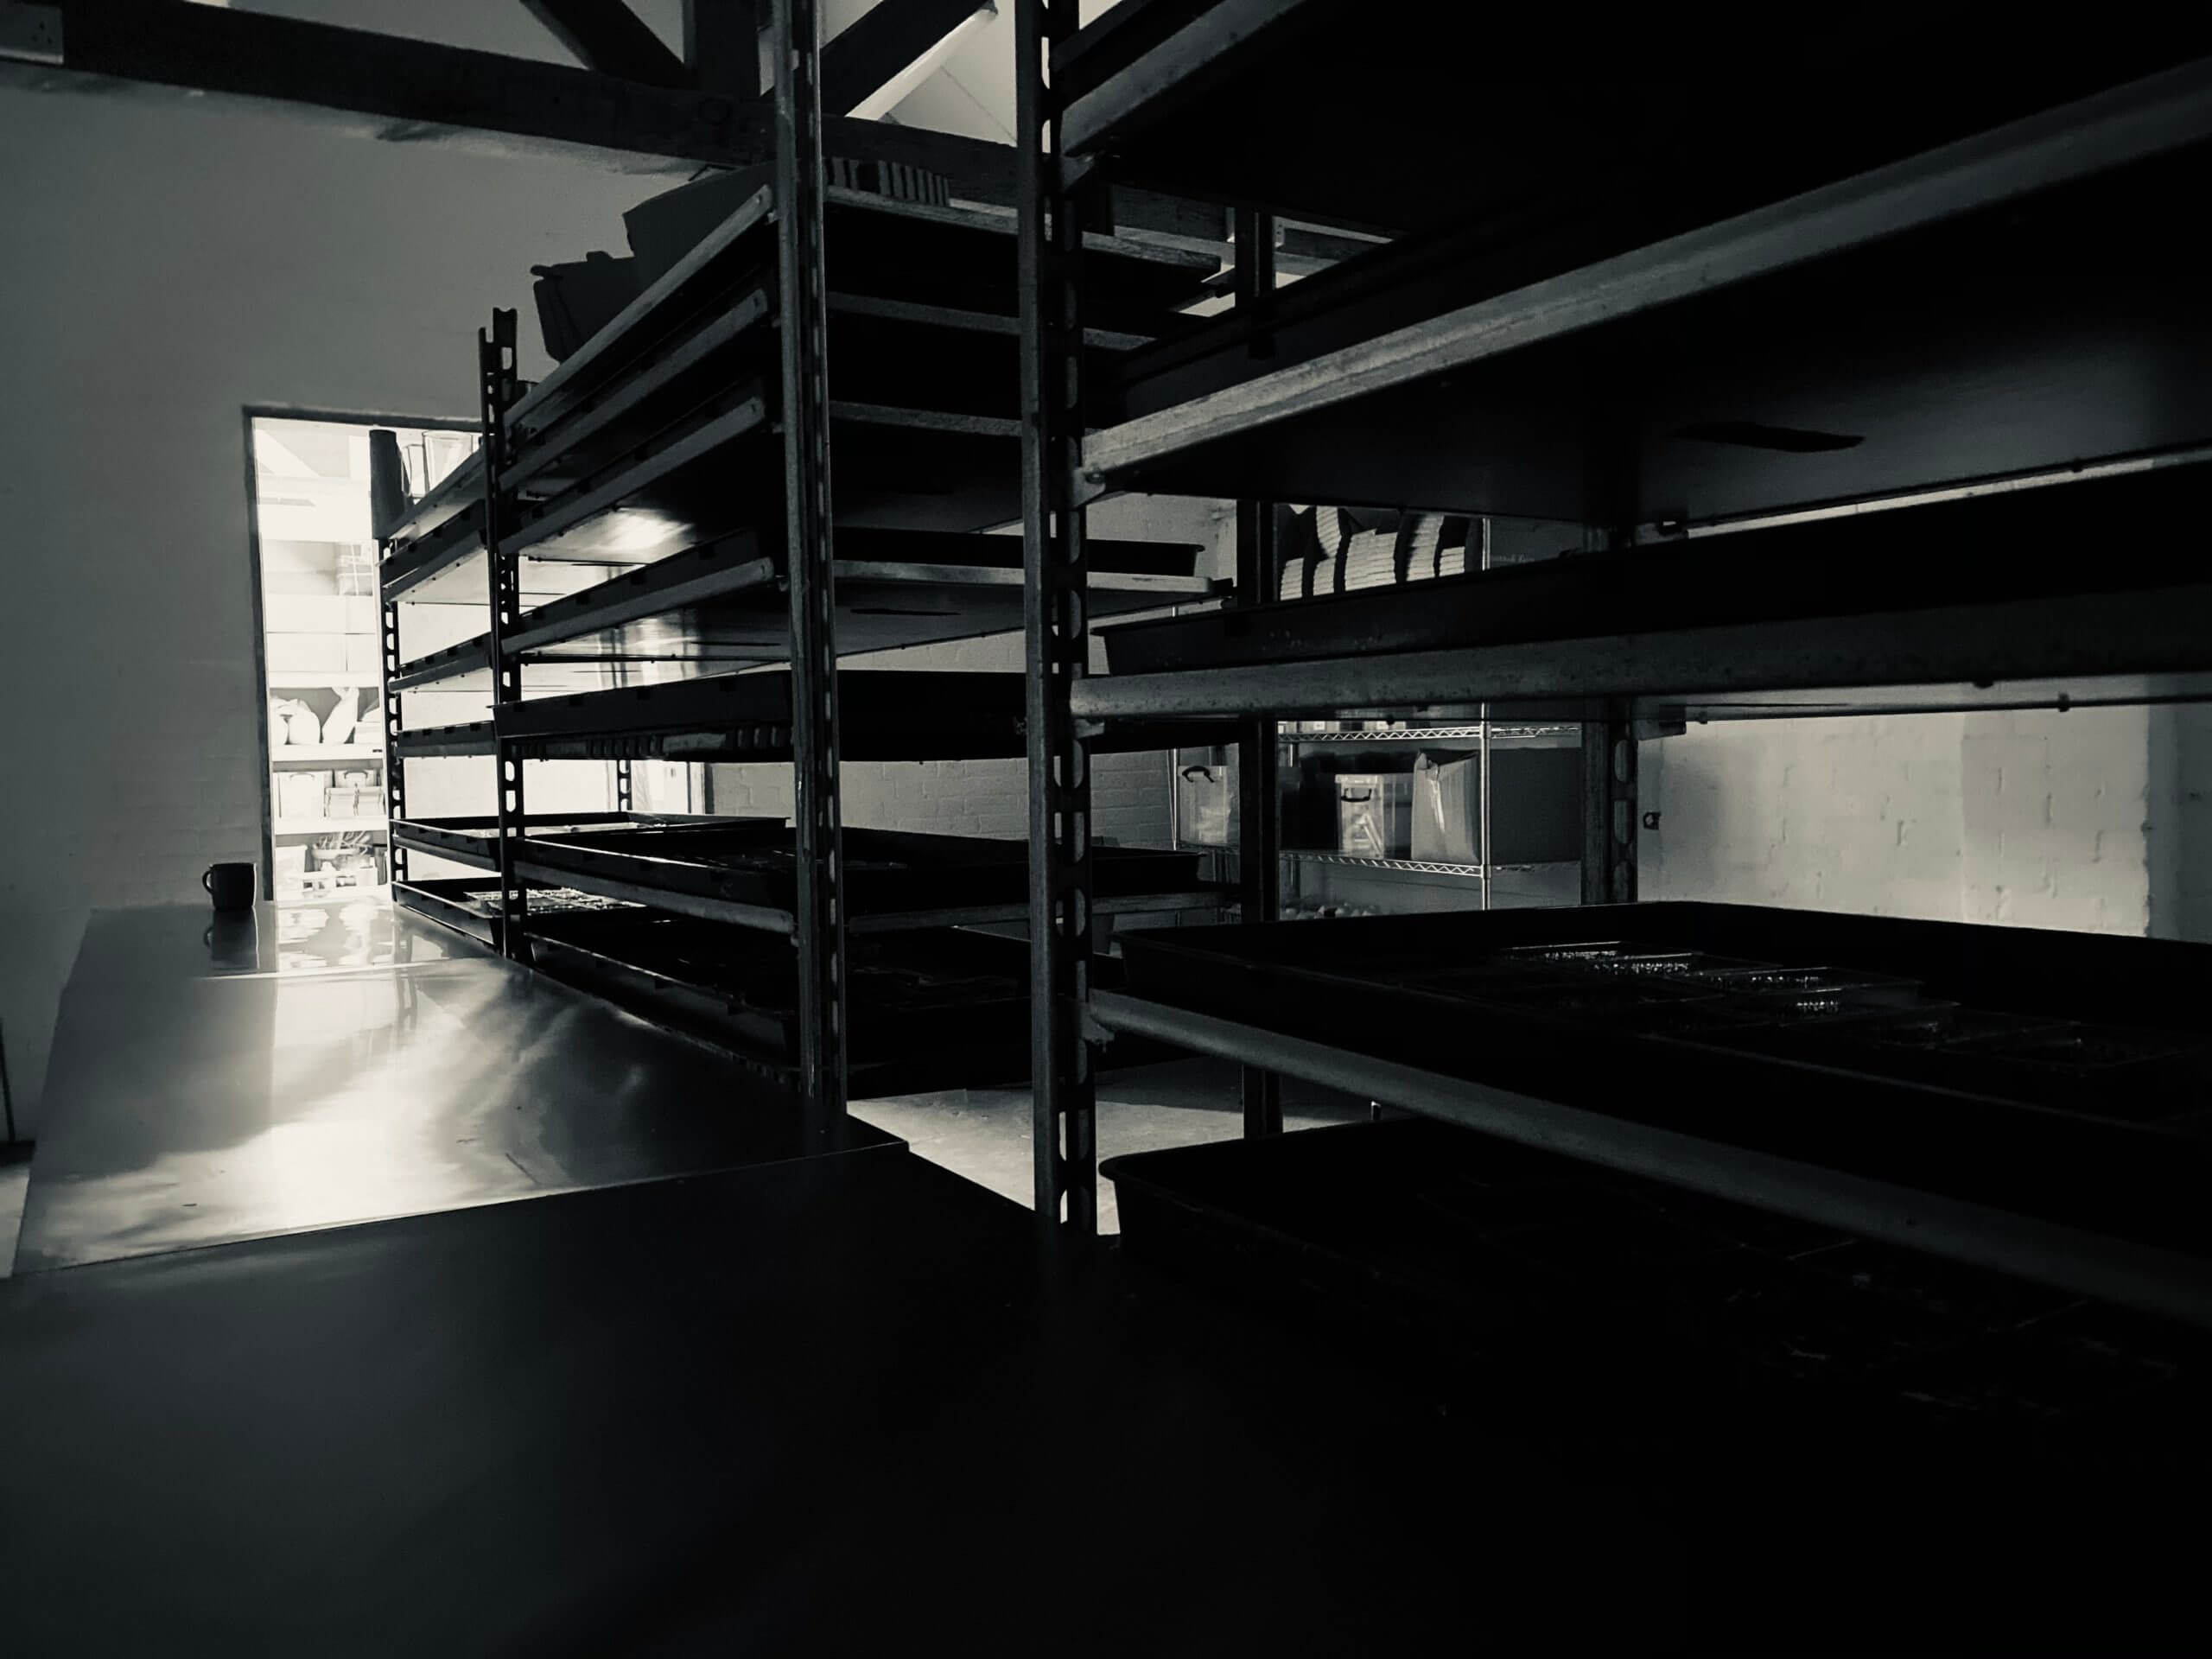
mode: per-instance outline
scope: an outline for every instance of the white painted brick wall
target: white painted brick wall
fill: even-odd
[[[1661,812],[1660,829],[1642,834],[1643,896],[1768,903],[1851,912],[2141,934],[2149,924],[2149,744],[2145,711],[2124,709],[1740,722],[1710,726],[1643,747],[1643,808]]]
[[[2143,934],[2150,924],[2147,830],[2150,760],[2146,715],[2140,709],[2097,709],[2069,712],[1986,715],[1972,718],[1962,747],[1967,828],[1963,914],[1970,920]]]

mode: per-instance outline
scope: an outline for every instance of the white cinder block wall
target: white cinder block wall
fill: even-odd
[[[1706,899],[1945,919],[2141,934],[2151,925],[2152,732],[2141,708],[1751,721],[1692,728],[1688,734],[1643,745],[1642,808],[1660,812],[1659,826],[1641,834],[1641,894],[1647,899]]]

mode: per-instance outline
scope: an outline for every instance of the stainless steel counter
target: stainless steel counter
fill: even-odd
[[[402,912],[329,931],[339,960],[386,929],[390,959],[384,966],[311,969],[323,958],[283,936],[297,930],[273,908],[220,923],[199,906],[96,912],[64,995],[16,1265],[19,1272],[793,1157],[802,1150],[797,1102],[704,1049],[663,1033]],[[854,1122],[847,1149],[898,1144],[893,1136]]]

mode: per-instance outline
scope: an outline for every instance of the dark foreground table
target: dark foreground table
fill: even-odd
[[[1103,1261],[1065,1279],[1045,1268],[1022,1211],[896,1147],[56,1270],[0,1284],[0,1597],[11,1652],[1357,1654],[1919,1649],[1933,1638],[2056,1628],[2069,1600],[2115,1616],[2140,1607],[2142,1583],[2183,1585],[2193,1532],[2126,1559],[2144,1577],[2115,1588],[2049,1570],[2058,1535],[1977,1519],[2012,1505],[1909,1491],[1885,1477],[1851,1491],[1796,1475],[1792,1447],[1769,1448],[1782,1498],[1608,1463],[1536,1400],[1455,1377],[1442,1414],[1432,1376]],[[2077,1515],[2075,1534],[2113,1519],[2109,1505]]]

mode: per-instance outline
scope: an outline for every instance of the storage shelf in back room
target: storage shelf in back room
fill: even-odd
[[[385,753],[381,748],[360,745],[282,745],[270,750],[270,763],[276,767],[291,765],[330,766],[338,763],[372,764],[381,763]]]
[[[377,688],[382,684],[380,675],[373,671],[361,672],[336,671],[326,674],[308,671],[272,671],[266,677],[266,683],[270,690],[316,690]]]
[[[1486,734],[1482,724],[1443,724],[1386,729],[1317,732],[1282,731],[1278,734],[1280,742],[1292,746],[1338,745],[1361,747],[1446,746],[1478,746]],[[1491,723],[1486,733],[1491,743],[1523,747],[1578,747],[1580,741],[1580,722],[1540,725]]]
[[[1486,876],[1483,865],[1383,857],[1365,857],[1328,850],[1284,849],[1281,856],[1298,862],[1361,870],[1481,880]]]
[[[387,820],[382,815],[343,818],[304,817],[301,818],[276,817],[272,822],[272,833],[278,837],[305,836],[334,836],[372,830],[380,836],[387,828]]]

